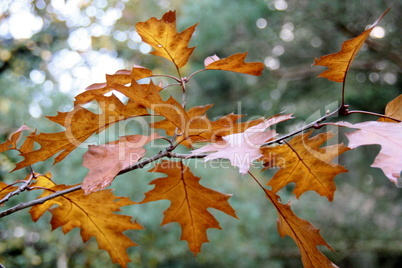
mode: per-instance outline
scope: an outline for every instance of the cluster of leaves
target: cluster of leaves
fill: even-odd
[[[337,267],[316,248],[321,245],[331,248],[311,223],[298,217],[293,213],[289,204],[282,204],[277,192],[290,183],[295,183],[294,193],[297,198],[307,191],[314,191],[332,202],[336,188],[334,177],[348,169],[333,162],[342,153],[362,145],[379,144],[381,149],[372,166],[380,168],[391,181],[398,183],[402,166],[401,147],[402,94],[389,103],[378,121],[371,121],[354,124],[347,122],[328,122],[329,118],[356,113],[372,113],[365,111],[350,111],[344,99],[345,81],[350,65],[361,47],[381,18],[359,36],[344,42],[341,51],[316,59],[314,64],[329,67],[319,76],[343,84],[340,107],[295,131],[278,137],[278,133],[271,128],[279,123],[294,118],[289,114],[278,114],[268,118],[260,118],[244,122],[238,122],[243,115],[229,114],[211,121],[206,114],[213,105],[186,107],[187,83],[199,72],[210,70],[222,70],[257,76],[262,74],[264,64],[257,62],[245,62],[246,53],[238,53],[222,59],[215,55],[205,58],[205,68],[185,77],[181,73],[195,47],[188,46],[197,25],[192,26],[179,33],[176,28],[176,13],[171,11],[164,14],[161,19],[153,18],[135,25],[143,41],[153,47],[151,54],[165,58],[173,63],[179,76],[155,74],[149,69],[136,65],[130,70],[119,70],[115,74],[106,76],[106,82],[92,85],[76,96],[73,111],[60,113],[48,119],[64,127],[65,131],[54,133],[37,133],[33,130],[22,142],[18,142],[22,132],[31,130],[24,125],[0,146],[0,152],[17,149],[24,159],[16,164],[15,170],[30,167],[31,171],[26,178],[10,185],[0,182],[0,204],[5,204],[13,197],[24,191],[44,191],[38,198],[4,210],[0,214],[0,218],[28,207],[33,221],[37,220],[48,210],[52,215],[51,224],[53,229],[61,227],[65,234],[76,227],[80,228],[84,242],[95,236],[100,248],[107,250],[113,261],[125,268],[130,260],[126,251],[129,247],[138,245],[122,233],[127,230],[144,228],[127,215],[115,214],[122,206],[135,205],[161,200],[170,200],[170,205],[164,213],[163,224],[178,222],[182,230],[181,240],[186,240],[191,251],[195,254],[200,253],[202,244],[208,241],[207,232],[209,228],[220,228],[219,221],[207,210],[212,207],[237,219],[235,211],[228,202],[230,196],[202,186],[198,177],[183,163],[184,159],[209,161],[217,159],[227,159],[243,174],[249,174],[261,188],[278,213],[278,230],[281,236],[290,236],[299,247],[304,267]],[[161,121],[151,123],[150,127],[159,131],[146,135],[137,134],[122,136],[117,140],[100,145],[90,145],[83,158],[83,165],[90,170],[80,185],[57,185],[49,174],[37,174],[31,165],[50,158],[57,154],[54,163],[58,163],[90,137],[119,122],[136,117],[163,117]],[[150,182],[154,186],[138,204],[128,198],[115,196],[108,188],[116,176],[144,167],[151,163],[155,165],[148,171],[166,174]],[[338,144],[322,146],[336,134],[330,132],[313,135],[313,129],[327,124],[356,129],[347,135],[349,145]],[[279,168],[268,184],[271,188],[264,187],[249,170],[255,161],[262,163],[263,169]],[[146,157],[145,145],[157,139],[167,142],[165,148],[153,156]],[[160,92],[173,85],[181,87],[182,93],[181,102],[171,97],[164,101]],[[175,80],[171,85],[155,84],[151,78],[161,76]],[[95,113],[85,108],[88,103],[97,103],[101,112]],[[186,154],[174,152],[180,146],[189,150]],[[116,92],[124,95],[128,102],[123,102],[116,96]],[[200,148],[194,149],[200,143]]]

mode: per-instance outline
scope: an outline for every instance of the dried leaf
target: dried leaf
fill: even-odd
[[[126,197],[117,197],[109,190],[103,190],[86,196],[83,190],[79,190],[55,198],[47,201],[43,204],[33,206],[29,212],[33,220],[36,221],[48,210],[52,213],[51,225],[53,230],[61,226],[65,234],[77,227],[81,229],[80,233],[84,243],[92,237],[96,238],[100,248],[106,250],[111,257],[112,261],[119,264],[123,267],[127,267],[127,264],[130,260],[126,252],[127,248],[137,245],[122,233],[127,230],[134,230],[143,229],[143,227],[137,223],[132,221],[131,217],[113,213],[120,211],[120,207],[135,204]],[[55,192],[70,188],[72,186],[60,185],[56,185],[48,178],[42,176],[38,178],[36,186],[47,187],[51,189],[45,191],[40,197],[47,196]],[[57,208],[50,208],[56,204]]]
[[[89,146],[89,150],[84,154],[83,161],[83,166],[89,169],[89,172],[83,181],[82,188],[85,192],[86,195],[103,189],[111,184],[113,180],[120,171],[136,163],[145,155],[146,151],[143,146],[150,141],[155,139],[160,138],[157,134],[153,133],[150,136],[136,135],[125,136],[116,141],[97,146]]]
[[[348,71],[352,62],[362,46],[374,28],[390,9],[384,12],[380,18],[368,29],[355,38],[345,41],[342,45],[341,51],[331,54],[323,56],[318,59],[315,59],[314,65],[318,65],[330,68],[321,73],[318,77],[323,77],[335,82],[344,82]]]
[[[202,186],[199,182],[200,178],[193,175],[188,167],[180,162],[173,162],[164,160],[153,168],[150,172],[158,172],[166,174],[168,177],[159,178],[154,180],[149,183],[155,185],[155,188],[145,194],[145,199],[140,203],[145,203],[160,200],[167,200],[171,201],[171,205],[164,213],[164,217],[162,225],[172,222],[177,222],[181,225],[182,231],[181,240],[186,240],[191,251],[196,255],[201,249],[201,245],[208,241],[206,230],[212,228],[221,229],[218,222],[215,218],[207,209],[212,208],[219,210],[233,217],[237,218],[235,212],[228,202],[231,195],[223,194]]]
[[[215,70],[222,70],[236,72],[251,75],[257,76],[261,75],[264,68],[264,64],[259,62],[245,63],[245,59],[247,54],[247,52],[243,53],[239,53],[235,54],[223,59],[219,59],[216,55],[208,57],[204,62],[206,69],[210,70],[214,69]]]
[[[389,117],[396,118],[394,119],[402,120],[402,94],[400,95],[391,101],[386,105],[385,111],[385,115]],[[381,118],[377,121],[387,122],[391,122],[396,123],[397,121],[391,119],[385,118]]]
[[[334,182],[334,178],[337,174],[348,171],[344,167],[332,162],[335,157],[350,149],[342,144],[333,145],[325,147],[320,147],[323,143],[332,138],[334,134],[330,132],[326,133],[322,133],[310,138],[312,131],[294,137],[288,144],[272,147],[265,147],[261,149],[264,156],[261,160],[267,163],[269,167],[278,167],[280,168],[268,184],[272,187],[273,192],[277,192],[288,184],[293,182],[297,184],[292,192],[298,197],[309,190],[313,190],[322,196],[326,196],[332,202],[336,186]]]
[[[373,121],[361,122],[363,123],[352,124],[348,122],[341,122],[333,123],[336,125],[351,128],[360,129],[346,134],[349,141],[348,145],[351,149],[364,145],[378,144],[381,145],[381,149],[371,166],[374,167],[380,168],[389,179],[396,184],[399,185],[398,181],[402,177],[400,176],[402,169],[402,123],[397,123]]]
[[[163,57],[171,61],[179,68],[183,67],[187,62],[195,47],[188,48],[188,45],[197,24],[190,27],[180,33],[177,32],[176,25],[176,15],[175,11],[169,11],[163,15],[163,17],[159,20],[153,17],[145,22],[140,22],[135,25],[138,33],[141,37],[142,41],[152,46],[155,50],[151,54]]]
[[[332,251],[333,250],[322,237],[319,233],[320,230],[316,228],[309,222],[296,216],[291,209],[290,204],[283,204],[279,202],[279,196],[271,191],[264,189],[268,199],[271,201],[277,210],[279,215],[278,222],[278,230],[281,236],[283,237],[287,235],[291,237],[299,248],[301,255],[303,266],[305,268],[335,268],[338,267],[317,249],[317,246],[325,246]]]
[[[73,111],[67,112],[59,112],[57,116],[48,117],[50,120],[59,124],[66,128],[66,131],[55,133],[50,133],[30,134],[27,138],[40,144],[42,148],[30,152],[22,153],[25,159],[17,164],[15,170],[31,165],[37,162],[46,160],[57,153],[61,152],[56,158],[54,163],[60,162],[72,151],[93,134],[100,132],[112,125],[120,121],[137,116],[147,114],[147,110],[143,107],[135,103],[130,102],[125,105],[114,95],[107,97],[100,95],[96,95],[96,99],[103,113],[99,114],[94,113],[80,106],[75,106]]]
[[[13,192],[18,189],[18,187],[12,186],[0,181],[0,200],[7,196],[7,194],[11,193],[12,192]],[[5,204],[1,204],[1,206],[3,205]]]
[[[251,127],[240,133],[232,134],[222,137],[222,141],[208,145],[192,151],[192,155],[197,155],[212,152],[204,158],[204,161],[209,161],[215,159],[229,159],[232,166],[238,167],[241,174],[247,173],[253,161],[263,156],[260,151],[260,146],[278,134],[273,130],[265,132],[266,129],[270,126],[292,118],[290,113],[287,115],[281,115],[272,117],[257,125]]]
[[[4,142],[0,144],[0,153],[8,150],[17,149],[17,143],[20,137],[22,131],[27,130],[31,130],[26,125],[22,125],[18,130],[13,133],[12,133],[11,137]]]

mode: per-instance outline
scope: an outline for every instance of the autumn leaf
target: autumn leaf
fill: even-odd
[[[203,161],[209,161],[215,159],[229,159],[232,166],[238,167],[241,174],[247,173],[253,161],[263,156],[260,151],[260,146],[278,134],[273,130],[264,132],[270,126],[292,118],[290,114],[286,115],[281,115],[272,117],[257,125],[250,127],[241,133],[231,134],[222,137],[223,140],[219,142],[210,144],[192,151],[192,155],[197,155],[212,152],[205,157]]]
[[[103,95],[111,91],[118,85],[123,86],[127,84],[131,83],[132,80],[138,80],[152,76],[152,71],[148,69],[141,66],[135,66],[130,70],[125,70],[125,69],[117,71],[115,74],[110,75],[106,75],[106,83],[99,83],[93,84],[87,87],[85,91],[79,94],[75,97],[75,105],[79,105],[85,104],[94,100],[96,100],[97,95]]]
[[[245,131],[248,128],[262,122],[262,119],[257,119],[242,123],[235,123],[240,118],[244,116],[242,115],[230,114],[219,118],[213,122],[205,115],[206,111],[212,107],[212,105],[208,105],[204,106],[199,106],[193,107],[187,111],[188,121],[185,128],[185,132],[177,131],[177,127],[167,119],[150,124],[151,127],[165,130],[167,135],[173,136],[176,135],[176,142],[189,148],[196,142],[216,142],[226,135]]]
[[[344,82],[348,71],[352,62],[362,46],[374,28],[385,15],[389,10],[389,9],[383,13],[380,18],[365,31],[356,37],[352,39],[345,41],[342,45],[341,51],[331,54],[323,56],[318,59],[315,59],[314,65],[318,65],[330,68],[321,73],[318,77],[323,77],[335,82]]]
[[[377,144],[381,145],[381,149],[371,166],[382,169],[387,178],[399,186],[400,175],[402,170],[402,123],[397,123],[373,121],[368,121],[355,124],[352,124],[348,122],[338,122],[333,124],[340,126],[357,129],[356,131],[345,134],[349,140],[348,148],[349,147],[353,149],[360,146],[365,145]]]
[[[392,118],[402,121],[402,94],[400,95],[391,101],[386,105],[385,111],[385,115]],[[388,122],[392,122],[396,123],[397,121],[387,118],[382,117],[377,121]]]
[[[223,194],[202,186],[199,182],[200,178],[193,175],[188,167],[180,162],[173,162],[164,160],[153,168],[150,172],[158,172],[166,174],[167,177],[160,178],[153,180],[150,184],[156,187],[145,194],[145,199],[140,203],[145,203],[160,200],[169,200],[171,203],[170,207],[164,212],[164,217],[162,225],[172,222],[177,222],[181,225],[182,231],[181,240],[186,240],[191,251],[196,255],[201,249],[201,245],[206,242],[209,242],[206,231],[210,228],[214,228],[221,229],[219,223],[211,213],[206,209],[211,208],[219,210],[233,217],[237,218],[235,212],[228,202],[231,195]]]
[[[181,131],[185,131],[189,118],[182,105],[177,102],[173,97],[169,97],[166,101],[163,100],[159,92],[161,88],[152,83],[145,85],[140,85],[133,79],[130,86],[122,86],[116,87],[116,90],[122,93],[135,102],[155,112],[154,116],[155,115],[159,115],[164,117],[176,127]]]
[[[59,112],[57,116],[47,117],[52,121],[57,123],[66,128],[64,132],[32,134],[27,137],[28,141],[30,139],[40,144],[41,148],[30,152],[22,153],[22,155],[25,159],[17,164],[15,170],[31,165],[37,162],[46,160],[57,153],[61,152],[55,159],[54,163],[57,163],[64,159],[67,155],[93,134],[98,133],[112,125],[120,121],[137,116],[147,114],[147,110],[143,107],[133,102],[128,102],[125,106],[114,94],[109,97],[100,95],[96,95],[96,99],[103,113],[100,114],[94,113],[78,105],[70,112]]]
[[[273,204],[277,210],[279,215],[278,222],[278,228],[279,234],[283,237],[287,235],[291,237],[299,248],[303,265],[304,268],[334,268],[338,267],[317,249],[317,246],[325,246],[332,251],[334,251],[322,237],[319,233],[320,230],[316,228],[309,222],[296,216],[291,209],[290,203],[286,204],[279,203],[279,196],[267,189],[263,188],[268,198]]]
[[[0,181],[0,200],[7,196],[7,194],[11,193],[12,192],[13,192],[18,189],[18,187],[12,186]],[[5,204],[1,204],[0,206],[4,205]]]
[[[19,139],[22,132],[22,131],[27,130],[31,130],[26,125],[22,125],[18,130],[13,133],[12,133],[11,137],[4,142],[0,144],[0,153],[5,151],[13,149],[17,149],[17,143]]]
[[[239,53],[235,54],[223,59],[219,59],[216,55],[208,57],[204,62],[206,70],[222,70],[236,72],[245,74],[258,76],[261,75],[264,68],[264,64],[260,62],[245,63],[245,59],[247,54],[247,52],[243,53]]]
[[[290,183],[295,182],[296,186],[293,191],[297,198],[307,191],[312,190],[332,201],[336,187],[334,182],[334,178],[337,174],[348,171],[344,167],[332,162],[335,157],[349,150],[349,148],[341,144],[333,145],[325,147],[319,147],[334,136],[332,132],[318,134],[310,139],[311,131],[294,137],[288,144],[272,147],[265,147],[261,149],[264,156],[260,159],[265,162],[268,167],[279,167],[279,169],[269,183],[275,193]]]
[[[182,32],[178,34],[176,27],[176,11],[170,11],[165,13],[160,20],[154,17],[151,18],[145,22],[140,22],[135,25],[138,33],[141,37],[142,41],[152,46],[155,50],[151,54],[163,57],[171,61],[179,68],[183,67],[187,62],[195,47],[188,48],[188,45],[197,24],[193,25]]]
[[[50,211],[52,215],[51,224],[53,230],[61,226],[64,234],[77,227],[81,229],[80,233],[84,243],[92,237],[96,238],[100,248],[106,250],[111,257],[112,261],[119,264],[123,267],[127,267],[127,264],[130,260],[126,251],[129,246],[138,246],[122,233],[127,230],[134,230],[143,229],[143,227],[137,223],[132,221],[131,217],[113,213],[120,211],[120,207],[135,204],[126,197],[117,197],[109,190],[103,190],[86,196],[83,190],[78,190],[49,200],[42,204],[33,206],[29,212],[33,220],[37,221],[46,211]],[[44,176],[40,176],[35,185],[49,188],[38,198],[47,196],[55,192],[64,190],[72,187],[65,185],[56,185],[48,178]],[[55,204],[58,207],[52,208]]]
[[[118,141],[110,142],[106,144],[96,146],[90,145],[88,151],[84,154],[83,161],[83,166],[89,169],[89,172],[83,181],[82,188],[85,192],[86,195],[103,189],[111,184],[113,180],[120,171],[136,163],[145,155],[146,151],[143,146],[150,141],[155,139],[160,138],[157,134],[153,133],[149,136],[137,135],[133,135],[121,137]]]

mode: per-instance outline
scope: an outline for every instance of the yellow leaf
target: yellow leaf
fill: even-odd
[[[264,64],[260,62],[245,63],[245,59],[247,52],[243,53],[237,53],[223,59],[220,59],[215,56],[207,58],[206,63],[206,69],[210,70],[214,69],[215,70],[222,70],[235,72],[257,76],[261,75],[264,68]]]
[[[396,118],[394,119],[402,120],[402,94],[400,95],[391,101],[386,105],[385,111],[385,115],[389,117]],[[396,121],[391,119],[385,118],[381,118],[377,121],[388,122],[398,122]]]
[[[136,24],[137,32],[142,38],[142,41],[152,46],[156,50],[150,53],[156,55],[166,58],[171,61],[179,68],[183,67],[187,62],[195,47],[188,48],[188,45],[197,24],[190,27],[180,33],[177,32],[176,25],[176,15],[175,11],[169,11],[163,15],[163,17],[159,20],[154,17],[151,18],[145,22],[140,22]]]
[[[373,29],[389,10],[384,12],[380,18],[368,29],[355,38],[345,41],[342,45],[341,51],[331,54],[320,57],[319,59],[315,59],[314,65],[318,65],[330,68],[321,73],[318,77],[323,77],[335,82],[344,82],[348,71],[353,60],[368,37]]]
[[[181,240],[186,240],[191,251],[196,255],[201,249],[201,245],[206,242],[209,242],[206,231],[210,228],[214,228],[221,229],[219,223],[211,213],[206,209],[213,208],[220,210],[233,217],[237,218],[235,212],[228,202],[231,195],[223,194],[202,186],[199,182],[200,178],[193,175],[187,166],[183,165],[182,162],[173,162],[165,160],[155,166],[150,172],[156,172],[165,173],[168,177],[159,178],[154,180],[149,184],[154,184],[155,188],[145,194],[145,199],[140,203],[145,203],[165,199],[171,201],[171,205],[164,213],[164,217],[162,225],[172,222],[177,222],[181,225],[182,231]]]
[[[92,237],[96,238],[100,248],[106,250],[111,257],[112,261],[119,264],[123,267],[127,267],[127,264],[130,260],[126,251],[129,246],[138,246],[122,233],[127,230],[133,230],[143,229],[143,227],[137,223],[132,221],[131,217],[113,213],[120,211],[120,207],[135,204],[126,197],[117,197],[109,190],[100,191],[89,195],[85,195],[83,190],[79,190],[55,198],[47,201],[43,204],[33,206],[29,212],[33,220],[36,221],[48,210],[52,213],[51,225],[53,230],[61,226],[65,234],[77,227],[81,229],[80,233],[84,243]],[[40,197],[47,196],[55,192],[70,188],[72,186],[60,185],[56,185],[46,177],[41,176],[35,185],[49,188]],[[54,209],[50,207],[57,205]]]

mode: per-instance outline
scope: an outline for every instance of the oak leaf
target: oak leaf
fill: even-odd
[[[140,203],[145,203],[160,200],[169,200],[171,203],[170,207],[164,212],[164,217],[162,225],[172,222],[177,222],[181,225],[182,231],[181,240],[186,240],[191,251],[195,254],[199,252],[203,243],[209,242],[206,231],[210,228],[214,228],[221,229],[219,223],[211,213],[206,209],[211,208],[219,210],[233,217],[237,218],[234,210],[230,205],[228,200],[232,195],[223,194],[202,186],[199,182],[200,178],[193,175],[188,166],[186,166],[181,162],[173,162],[164,160],[153,168],[150,172],[158,172],[166,174],[167,177],[160,178],[153,180],[150,184],[156,187],[145,194],[145,199]]]
[[[42,204],[33,206],[29,211],[33,220],[37,221],[46,211],[50,211],[52,215],[51,224],[53,230],[61,226],[64,234],[69,232],[76,227],[80,228],[80,234],[84,242],[88,241],[92,236],[96,238],[100,248],[106,250],[111,257],[112,261],[119,264],[123,267],[127,267],[127,264],[130,260],[126,251],[129,246],[138,246],[122,233],[127,230],[134,230],[143,229],[143,227],[137,223],[132,221],[131,217],[113,213],[120,211],[120,207],[135,204],[126,197],[117,197],[109,190],[103,190],[86,196],[83,190],[78,190],[49,200]],[[48,178],[44,176],[40,176],[34,185],[49,188],[38,198],[47,196],[55,192],[64,190],[72,187],[65,185],[56,185]],[[58,207],[52,208],[55,204]]]
[[[270,126],[292,118],[290,113],[287,115],[281,115],[272,117],[257,125],[251,127],[240,133],[231,134],[222,137],[223,140],[216,143],[213,143],[192,151],[192,155],[197,155],[210,152],[204,159],[204,162],[216,159],[229,159],[232,166],[238,167],[241,174],[247,173],[253,161],[262,157],[260,149],[261,145],[268,141],[270,139],[277,135],[276,130],[264,131]]]
[[[179,68],[183,67],[187,62],[195,47],[188,48],[188,45],[197,25],[196,24],[186,29],[182,32],[178,34],[176,27],[176,11],[170,11],[165,13],[160,20],[154,17],[151,18],[145,22],[139,22],[135,25],[138,33],[141,37],[142,41],[152,46],[156,50],[151,52],[151,54],[163,57],[171,61]]]
[[[0,200],[7,196],[7,194],[11,193],[12,192],[13,192],[18,189],[18,187],[12,186],[0,181]],[[1,206],[3,205],[2,203]]]
[[[318,77],[323,77],[335,82],[345,82],[345,79],[352,62],[362,46],[374,28],[385,15],[389,10],[389,9],[383,13],[379,19],[366,30],[355,38],[345,41],[342,45],[341,51],[331,54],[323,56],[318,59],[316,58],[313,65],[318,65],[330,68],[321,73]]]
[[[385,111],[385,115],[392,118],[402,121],[402,94],[400,95],[391,101],[386,105]],[[387,118],[383,117],[378,120],[378,121],[387,122],[397,122],[397,121]]]
[[[397,123],[373,121],[368,121],[355,124],[352,124],[348,122],[338,122],[333,124],[345,127],[359,129],[353,132],[345,134],[349,140],[348,146],[352,149],[363,145],[377,144],[381,145],[381,149],[371,166],[382,169],[387,178],[396,184],[400,185],[399,181],[401,177],[402,165],[402,123]]]
[[[22,153],[22,155],[25,159],[17,164],[15,170],[31,165],[37,162],[46,160],[57,153],[61,152],[55,159],[54,163],[60,162],[72,151],[93,134],[100,132],[112,125],[123,120],[137,116],[147,114],[147,110],[143,107],[133,102],[128,102],[125,106],[114,94],[108,97],[101,95],[96,95],[96,99],[103,113],[99,114],[94,113],[86,109],[79,105],[75,106],[73,110],[69,112],[60,112],[55,116],[47,117],[52,121],[66,128],[64,132],[32,134],[27,137],[27,140],[31,140],[40,144],[41,148],[30,152]]]
[[[0,153],[8,150],[17,149],[17,143],[19,139],[22,132],[22,131],[27,130],[31,130],[26,125],[22,125],[20,128],[10,135],[12,136],[4,142],[0,144]]]
[[[309,222],[296,216],[291,209],[290,203],[286,204],[279,203],[279,196],[270,190],[264,189],[268,199],[271,201],[277,210],[279,216],[277,224],[279,233],[282,237],[287,235],[291,237],[299,248],[303,265],[304,268],[334,268],[338,267],[317,249],[317,246],[325,246],[332,251],[334,251],[322,237],[319,233],[320,230],[316,228]]]
[[[246,63],[245,60],[247,52],[243,53],[237,53],[223,59],[219,59],[216,55],[206,58],[204,62],[206,70],[222,70],[236,72],[251,75],[257,76],[261,75],[264,68],[264,64],[260,62],[254,62]]]
[[[83,157],[83,166],[89,169],[89,172],[83,181],[82,188],[85,192],[86,195],[103,189],[111,184],[113,180],[120,171],[136,163],[145,155],[146,151],[143,146],[150,141],[155,139],[160,138],[157,134],[153,133],[149,136],[137,135],[133,135],[121,137],[118,141],[110,142],[106,144],[96,146],[90,145],[88,150]]]
[[[332,162],[335,157],[349,150],[349,148],[341,144],[338,144],[325,147],[319,147],[334,136],[332,132],[318,134],[310,139],[311,131],[294,137],[288,144],[272,147],[265,147],[261,149],[264,156],[260,159],[265,162],[267,167],[280,167],[268,184],[272,187],[273,192],[277,192],[291,182],[297,183],[293,191],[297,198],[307,191],[312,190],[332,201],[336,187],[334,181],[334,177],[340,173],[348,171],[344,167]]]

